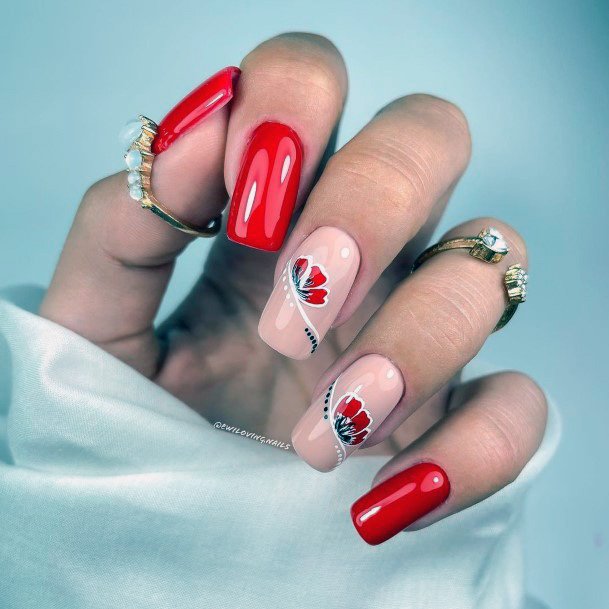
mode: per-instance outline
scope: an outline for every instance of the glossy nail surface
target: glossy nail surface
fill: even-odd
[[[301,142],[296,132],[286,125],[274,122],[265,122],[258,126],[253,133],[244,154],[240,171],[235,186],[231,202],[226,232],[231,240],[251,247],[268,251],[277,251],[283,243],[292,215],[297,198],[303,157]]]
[[[443,469],[433,463],[419,463],[379,484],[355,502],[351,509],[352,520],[359,535],[369,544],[377,545],[389,539],[446,501],[450,491],[450,484],[447,476]]]
[[[292,436],[292,443],[299,456],[315,469],[325,472],[332,470],[339,465],[353,452],[363,444],[368,437],[382,422],[396,405],[403,394],[404,386],[400,371],[387,359],[379,355],[372,354],[361,357],[353,363],[316,399],[294,429]]]
[[[154,140],[152,149],[155,154],[159,154],[165,150],[177,139],[189,131],[209,115],[226,105],[234,96],[235,85],[240,73],[239,68],[231,66],[219,71],[191,92],[172,109],[159,124],[157,135]]]
[[[294,359],[306,359],[314,352],[336,318],[348,295],[358,271],[360,259],[359,250],[354,240],[343,231],[332,227],[323,227],[317,229],[303,241],[288,261],[262,313],[258,328],[260,337],[275,350]]]

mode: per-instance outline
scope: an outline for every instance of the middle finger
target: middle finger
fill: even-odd
[[[416,235],[436,206],[442,204],[466,167],[470,152],[470,139],[466,120],[460,110],[449,102],[427,95],[413,95],[392,103],[379,114],[351,141],[331,158],[320,180],[314,189],[294,230],[278,262],[276,273],[277,282],[260,320],[259,331],[261,338],[277,351],[292,358],[305,359],[313,353],[340,313],[339,321],[343,322],[356,310],[371,287],[407,242]]]
[[[336,47],[322,37],[310,34],[290,33],[269,40],[254,49],[243,61],[238,95],[231,114],[226,148],[225,173],[227,188],[232,195],[227,227],[228,237],[234,242],[265,251],[277,251],[281,246],[295,206],[304,198],[341,113],[347,89],[347,77],[344,63]]]

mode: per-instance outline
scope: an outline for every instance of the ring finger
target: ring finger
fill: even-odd
[[[488,264],[469,255],[463,250],[451,250],[434,256],[397,288],[338,360],[323,376],[318,386],[318,397],[293,431],[293,445],[300,456],[317,470],[328,471],[337,466],[366,440],[370,445],[382,441],[454,376],[478,351],[495,326],[506,306],[506,295],[503,278],[508,266],[517,263],[526,265],[526,253],[523,241],[511,227],[496,220],[480,219],[458,226],[446,238],[475,235],[486,226],[495,226],[501,231],[510,247],[509,253],[497,264]]]

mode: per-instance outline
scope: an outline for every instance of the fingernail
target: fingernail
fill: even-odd
[[[283,243],[293,212],[298,192],[303,155],[301,142],[296,132],[286,125],[274,122],[265,122],[258,126],[253,133],[244,154],[241,167],[232,196],[227,227],[227,235],[232,241],[251,247],[268,251],[277,251]]]
[[[400,371],[385,357],[373,354],[362,357],[348,367],[313,403],[295,427],[292,436],[293,447],[302,459],[319,471],[327,472],[341,464],[349,455],[355,451],[382,422],[397,404],[403,394],[404,386]]]
[[[352,521],[358,533],[368,544],[377,545],[388,540],[442,504],[447,498],[450,492],[450,482],[444,470],[433,463],[419,463],[382,482],[356,501],[351,508]]]
[[[359,250],[354,240],[344,232],[332,227],[323,227],[316,230],[301,243],[287,263],[272,292],[260,319],[258,331],[261,338],[275,350],[293,359],[305,359],[315,352],[345,302],[357,274],[360,260]]]
[[[219,71],[191,92],[172,109],[159,124],[157,135],[154,140],[152,148],[154,153],[158,154],[164,151],[177,139],[193,128],[204,119],[227,104],[234,96],[235,85],[240,73],[240,69],[232,65]]]

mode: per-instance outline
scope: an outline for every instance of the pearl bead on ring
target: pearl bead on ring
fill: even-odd
[[[148,209],[173,227],[187,234],[200,237],[213,237],[218,233],[221,227],[221,216],[214,218],[204,227],[196,227],[179,219],[156,199],[152,193],[151,186],[151,180],[152,166],[155,155],[151,149],[158,130],[156,123],[141,114],[137,119],[130,120],[121,131],[120,137],[126,149],[124,158],[127,166],[127,183],[130,196],[141,204],[142,208]]]

